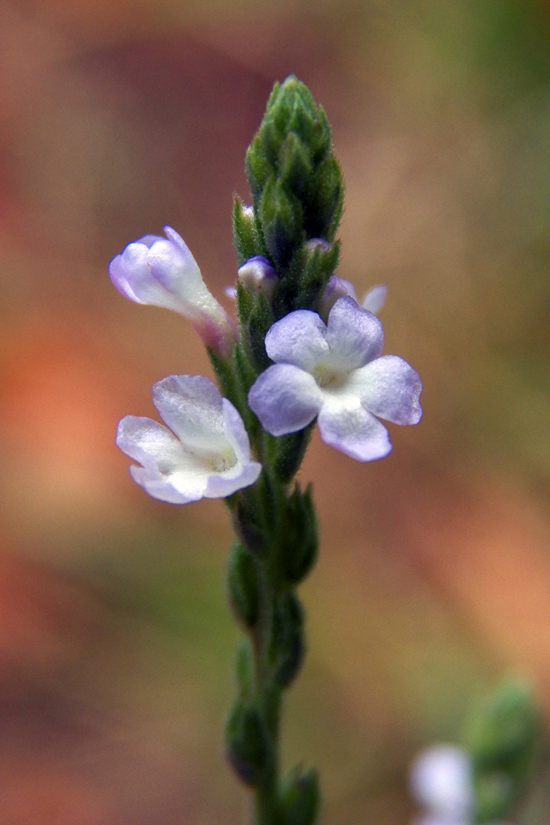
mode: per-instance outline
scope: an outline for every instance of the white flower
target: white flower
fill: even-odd
[[[450,821],[465,822],[469,820],[472,814],[475,802],[472,784],[472,766],[468,754],[460,748],[450,745],[438,745],[421,752],[416,757],[411,767],[410,776],[411,791],[419,803],[437,817]]]
[[[130,465],[131,476],[153,497],[171,503],[182,504],[201,499],[225,497],[256,482],[261,471],[261,464],[251,460],[249,439],[241,417],[230,401],[222,397],[213,382],[200,375],[168,376],[153,385],[153,401],[162,418],[173,432],[154,420],[144,417],[127,416],[119,422],[116,440],[118,448],[143,466]]]
[[[112,260],[109,266],[109,275],[116,288],[126,297],[138,303],[155,305],[177,311],[191,320],[206,345],[222,355],[228,354],[236,340],[236,331],[232,320],[206,287],[197,264],[187,246],[177,232],[166,225],[164,229],[167,237],[148,235],[130,244]]]
[[[457,746],[444,744],[429,748],[419,753],[412,763],[409,777],[412,794],[425,810],[425,813],[414,820],[413,825],[474,825],[475,798],[473,783],[473,771],[471,759],[467,752]],[[506,825],[506,823],[494,823],[494,825]]]
[[[258,417],[264,429],[276,437],[301,430],[316,418],[323,441],[360,461],[370,461],[387,455],[392,448],[387,429],[375,416],[403,425],[417,423],[423,414],[418,400],[422,387],[418,374],[407,362],[395,355],[381,356],[383,337],[382,323],[370,312],[359,307],[351,296],[339,298],[332,308],[326,325],[318,314],[308,310],[299,310],[289,313],[271,327],[265,339],[266,352],[275,363],[260,375],[250,389],[248,399],[250,408]]]

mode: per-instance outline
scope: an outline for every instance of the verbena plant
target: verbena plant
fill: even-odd
[[[294,76],[272,90],[261,125],[246,153],[246,172],[252,196],[251,206],[236,198],[233,211],[233,235],[239,273],[235,285],[236,323],[211,294],[187,245],[173,229],[165,227],[166,237],[148,235],[128,245],[110,264],[110,277],[121,293],[132,300],[178,311],[192,322],[208,350],[218,384],[200,375],[171,375],[153,385],[153,401],[166,426],[146,417],[125,416],[118,426],[117,445],[137,463],[130,467],[131,476],[152,497],[179,505],[205,498],[225,498],[236,533],[227,564],[227,590],[232,610],[244,633],[235,658],[238,693],[224,729],[228,761],[240,779],[253,789],[255,825],[313,825],[320,809],[317,771],[296,766],[281,778],[279,739],[283,695],[299,672],[305,653],[304,612],[296,591],[314,565],[318,550],[317,518],[310,485],[304,489],[294,481],[316,422],[323,441],[362,463],[382,458],[392,450],[388,432],[380,418],[400,425],[415,424],[421,419],[419,374],[405,361],[396,355],[382,355],[384,330],[376,314],[384,299],[385,287],[375,287],[359,302],[352,284],[335,275],[340,247],[336,236],[343,206],[344,189],[341,171],[333,152],[330,126],[324,111]]]

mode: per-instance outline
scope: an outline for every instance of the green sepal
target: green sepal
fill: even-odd
[[[238,387],[232,367],[232,363],[222,358],[213,350],[207,347],[207,352],[219,382],[221,392],[222,396],[228,398],[238,409],[240,406],[240,399]],[[232,358],[233,360],[237,344],[233,349]]]
[[[262,149],[262,141],[259,134],[256,134],[246,152],[245,159],[245,170],[253,198],[256,204],[259,200],[266,182],[269,176],[273,171],[267,162]]]
[[[295,766],[289,772],[283,782],[281,794],[282,825],[313,825],[317,818],[320,805],[320,795],[318,774],[314,767],[302,772],[302,766]]]
[[[267,181],[262,193],[260,204],[260,218],[266,245],[270,259],[275,263],[276,267],[285,268],[291,259],[294,252],[301,244],[304,239],[304,235],[302,230],[303,220],[302,207],[296,196],[286,190],[282,182],[272,174]]]
[[[253,296],[243,288],[242,284],[237,280],[236,287],[236,301],[237,311],[240,327],[245,326],[249,318],[253,308]]]
[[[270,540],[265,531],[264,526],[263,514],[258,506],[257,498],[251,488],[247,488],[237,493],[232,511],[234,528],[241,541],[249,551],[258,556],[264,556],[270,544]],[[261,485],[264,472],[254,487]]]
[[[235,674],[238,686],[240,697],[244,699],[249,699],[253,696],[254,690],[254,664],[250,644],[248,638],[241,638],[237,646],[235,662]]]
[[[327,117],[322,107],[317,106],[314,99],[306,85],[291,75],[280,85],[276,84],[268,101],[264,118],[260,127],[260,132],[272,126],[274,135],[270,136],[273,144],[276,145],[274,138],[277,133],[284,138],[291,131],[295,132],[300,140],[306,147],[314,161],[318,162],[330,153],[331,147],[331,132]]]
[[[253,214],[248,214],[244,211],[246,207],[243,201],[237,195],[234,200],[233,211],[233,242],[236,253],[238,266],[242,266],[249,258],[262,254],[262,247],[257,235],[255,228],[255,223]]]
[[[266,436],[266,442],[268,446],[268,456],[272,464],[275,475],[282,483],[287,484],[294,476],[299,468],[310,440],[314,422],[301,431],[277,437]]]
[[[298,250],[289,267],[287,276],[280,284],[276,297],[274,310],[277,317],[295,309],[302,308],[318,311],[320,301],[327,283],[337,267],[340,253],[340,242],[335,242],[326,248],[320,241],[317,245],[309,245],[305,244]]]
[[[285,529],[279,556],[281,565],[285,579],[289,584],[298,584],[305,578],[315,564],[318,553],[318,529],[316,512],[313,501],[311,484],[302,492],[296,483],[294,490],[287,500],[286,507]]]
[[[252,629],[256,624],[258,619],[260,599],[259,584],[259,579],[255,560],[249,551],[239,541],[235,541],[230,550],[227,566],[226,576],[228,599],[232,610],[237,620],[248,629]]]
[[[305,647],[303,631],[304,619],[303,609],[296,595],[291,592],[286,592],[278,599],[273,612],[272,623],[269,629],[268,654],[273,680],[279,687],[285,688],[289,686],[298,673],[305,654]]]
[[[331,156],[318,165],[310,179],[307,196],[307,207],[304,211],[305,217],[305,223],[304,227],[308,238],[319,237],[329,242],[333,241],[340,221],[343,207],[343,197],[344,191],[342,175],[337,159]]]
[[[247,348],[251,363],[257,374],[265,369],[271,362],[265,350],[265,337],[274,320],[271,304],[267,297],[263,293],[259,292],[252,297],[252,305],[248,319],[244,327],[243,336],[247,343]]]
[[[257,785],[260,781],[269,757],[269,742],[261,719],[256,709],[245,699],[238,699],[234,704],[229,714],[225,730],[226,756],[233,769],[243,782],[251,786]]]
[[[284,186],[300,198],[305,194],[312,171],[312,164],[310,158],[310,154],[295,132],[289,132],[281,145],[279,156],[280,162],[278,176]]]
[[[521,681],[506,680],[493,695],[480,704],[470,719],[465,735],[465,746],[473,761],[473,778],[476,801],[476,822],[483,823],[506,818],[523,791],[533,767],[537,742],[537,726],[536,715],[529,686]]]

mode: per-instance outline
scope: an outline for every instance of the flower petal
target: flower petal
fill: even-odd
[[[423,412],[418,399],[423,388],[418,373],[403,359],[394,355],[387,355],[376,359],[350,375],[347,388],[358,395],[365,409],[372,413],[396,424],[407,425],[419,423]]]
[[[139,462],[146,468],[156,468],[162,464],[162,472],[170,472],[180,464],[184,456],[184,450],[178,439],[165,427],[159,423],[147,417],[139,417],[128,415],[119,422],[116,439],[116,444],[126,455]]]
[[[148,494],[154,498],[168,503],[177,504],[186,504],[200,499],[203,494],[202,490],[197,490],[195,494],[189,494],[185,495],[174,488],[170,481],[154,471],[133,465],[129,468],[133,479],[136,483],[143,487]]]
[[[222,398],[223,424],[224,433],[227,441],[235,453],[238,462],[245,464],[250,462],[251,456],[249,437],[240,414],[231,402],[227,398]]]
[[[447,817],[452,821],[469,820],[475,803],[472,781],[472,765],[468,754],[462,749],[452,745],[438,745],[421,752],[414,761],[411,768],[410,781],[412,791],[417,800],[431,812],[442,817]]]
[[[330,363],[336,368],[349,370],[358,368],[379,356],[382,350],[384,337],[382,325],[378,318],[371,313],[359,307],[352,297],[343,297],[337,300],[329,314],[327,329],[327,341],[330,347]]]
[[[370,461],[384,457],[391,451],[392,447],[387,430],[384,425],[357,403],[349,403],[349,398],[347,403],[326,403],[319,414],[318,425],[321,437],[325,443],[338,449],[353,458],[360,461]]]
[[[210,468],[197,457],[187,452],[177,438],[166,428],[154,420],[144,417],[127,416],[119,423],[116,440],[117,446],[130,457],[141,463],[143,467],[130,467],[131,474],[135,481],[146,489],[149,494],[156,498],[173,503],[184,503],[200,499],[204,493]]]
[[[298,367],[290,364],[277,364],[266,369],[256,380],[249,391],[248,400],[249,406],[259,419],[264,429],[275,436],[296,432],[307,426],[317,415],[323,403],[323,394],[312,376]],[[297,315],[300,311],[291,314]]]
[[[326,322],[330,311],[338,299],[345,296],[350,296],[357,301],[355,289],[351,282],[336,275],[332,275],[327,283],[320,301],[319,308],[319,313]]]
[[[385,300],[387,292],[387,287],[384,285],[378,285],[369,290],[365,295],[361,304],[362,308],[376,314],[381,308]]]
[[[199,455],[210,456],[226,452],[229,446],[224,430],[224,426],[221,395],[213,382],[204,376],[196,375],[171,375],[154,384],[152,390],[154,403],[164,421],[176,434],[186,448]]]
[[[138,303],[155,305],[177,311],[181,311],[181,302],[153,277],[147,261],[149,249],[146,244],[138,241],[128,245],[121,254],[116,256],[109,264],[109,273],[111,280],[117,289],[126,297]],[[156,238],[155,243],[162,239]]]
[[[203,495],[208,498],[223,498],[232,494],[238,490],[251,485],[255,483],[261,473],[262,465],[254,461],[244,465],[239,463],[234,467],[229,470],[222,473],[214,473],[209,476],[207,486]]]
[[[272,325],[265,338],[265,345],[268,356],[277,363],[293,364],[309,373],[328,352],[328,345],[326,339],[326,327],[318,314],[308,310],[297,310],[290,313]]]

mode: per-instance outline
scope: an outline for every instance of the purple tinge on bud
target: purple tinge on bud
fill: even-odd
[[[174,230],[165,226],[166,238],[148,235],[130,244],[112,260],[109,266],[109,275],[116,288],[126,297],[138,303],[154,305],[180,312],[192,322],[205,344],[223,356],[228,354],[236,340],[236,331],[232,320],[206,287],[197,264],[186,244]]]
[[[352,297],[357,303],[357,298],[355,290],[351,282],[332,274],[326,286],[319,304],[319,313],[322,318],[326,322],[331,309],[339,298],[347,296]]]
[[[312,238],[307,241],[306,246],[309,252],[315,251],[315,249],[319,248],[324,251],[328,251],[332,246],[328,242],[321,238]]]
[[[254,210],[252,205],[246,205],[242,204],[241,209],[243,217],[244,217],[249,220],[252,220],[254,216]]]
[[[245,291],[250,293],[261,292],[268,297],[272,295],[278,281],[277,276],[270,262],[262,256],[255,256],[247,260],[238,270],[238,279]]]

